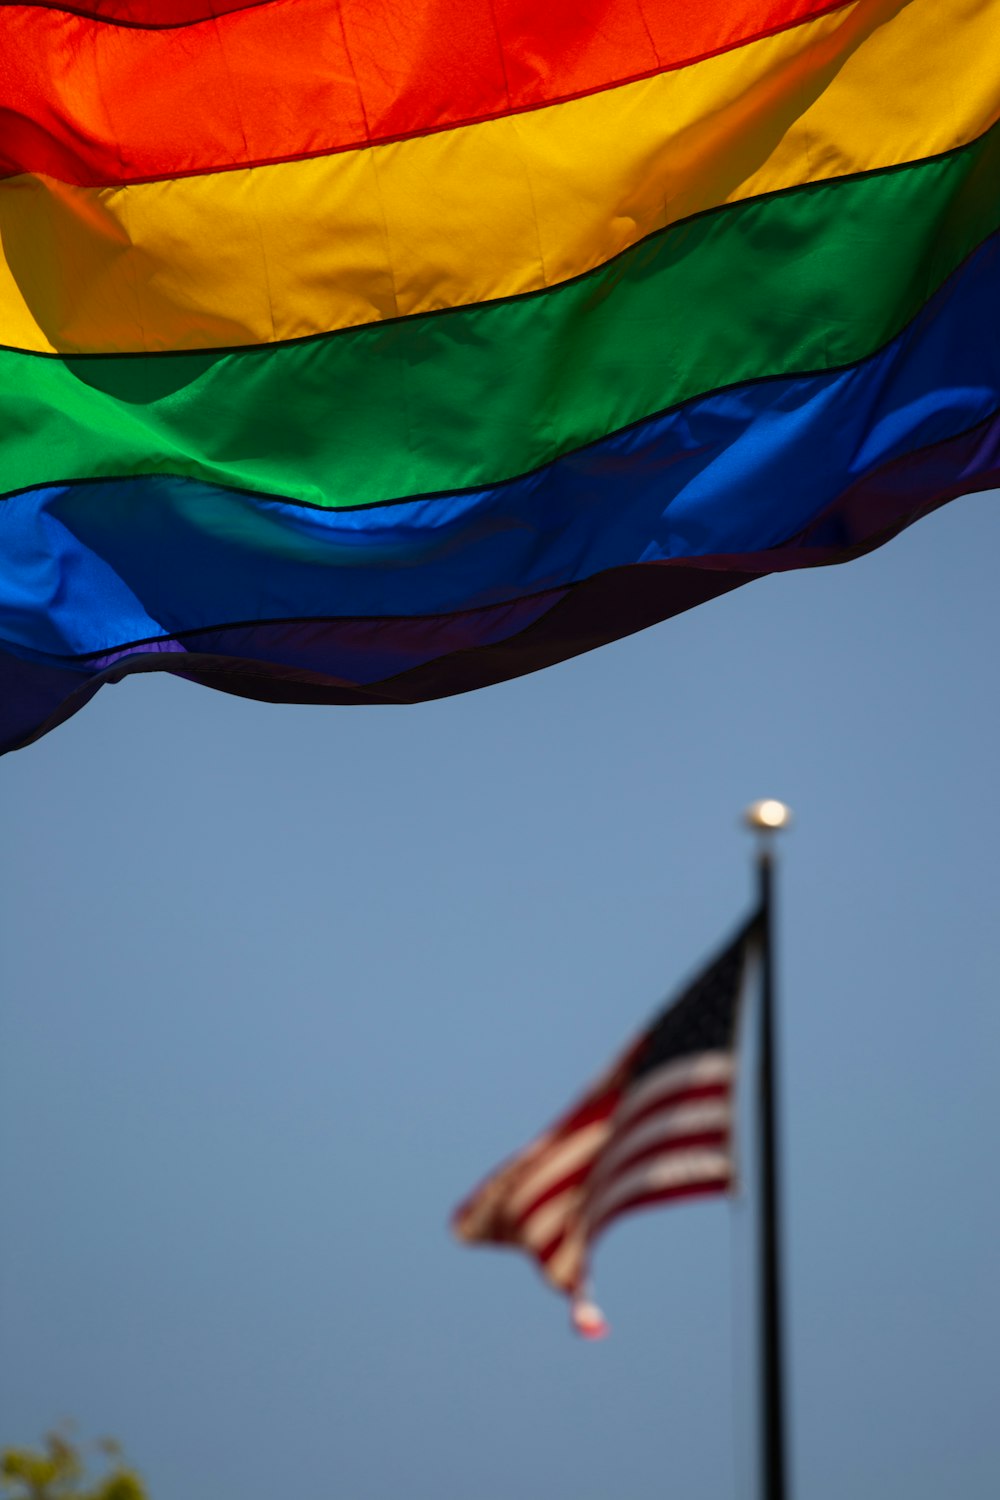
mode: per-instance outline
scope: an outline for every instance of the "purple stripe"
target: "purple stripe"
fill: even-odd
[[[814,565],[841,562],[879,545],[894,533],[955,497],[1000,484],[1000,417],[1000,412],[966,433],[898,459],[857,481],[790,543],[758,553],[651,562],[611,570],[576,585],[503,606],[429,618],[275,622],[186,633],[182,639],[152,641],[70,669],[0,655],[0,691],[5,707],[5,750],[16,748],[46,732],[78,709],[103,684],[137,671],[168,670],[209,686],[267,701],[342,703],[422,701],[488,685],[549,665],[660,621],[762,575]]]

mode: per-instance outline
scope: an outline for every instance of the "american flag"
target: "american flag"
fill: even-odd
[[[737,1065],[736,1035],[748,956],[759,927],[756,915],[601,1077],[552,1127],[490,1175],[455,1212],[452,1225],[461,1241],[517,1247],[535,1258],[546,1280],[572,1298],[574,1324],[583,1335],[599,1338],[608,1328],[588,1291],[589,1255],[598,1236],[623,1214],[649,1205],[730,1191],[735,1177],[732,1138],[734,1089]]]

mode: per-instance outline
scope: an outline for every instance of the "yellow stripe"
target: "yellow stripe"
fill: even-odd
[[[536,290],[585,272],[667,224],[701,210],[793,185],[910,161],[964,144],[982,133],[1000,115],[1000,0],[858,0],[855,5],[683,69],[535,111],[394,143],[306,161],[106,189],[82,188],[24,175],[0,184],[0,344],[37,351],[138,351],[264,343]]]

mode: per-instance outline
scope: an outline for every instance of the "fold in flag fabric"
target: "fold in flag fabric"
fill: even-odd
[[[760,918],[756,915],[556,1123],[492,1174],[454,1213],[453,1228],[462,1241],[517,1248],[534,1258],[548,1283],[571,1298],[575,1328],[586,1337],[600,1337],[608,1330],[604,1318],[589,1296],[589,1259],[596,1240],[619,1217],[640,1208],[729,1192],[734,1184],[733,1128],[739,1016],[749,956],[759,933]]]
[[[766,574],[855,557],[945,501],[1000,480],[1000,0],[361,0],[78,0],[76,5],[0,4],[0,750],[24,745],[75,711],[104,683],[153,669],[261,700],[348,704],[416,702],[509,679],[652,624]]]

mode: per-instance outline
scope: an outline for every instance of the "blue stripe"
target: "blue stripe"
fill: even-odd
[[[568,589],[484,609],[448,615],[230,625],[134,645],[59,667],[0,652],[0,753],[29,742],[81,708],[102,683],[136,671],[170,670],[206,685],[270,701],[338,703],[415,702],[475,688],[532,671],[705,602],[763,572],[840,561],[883,540],[930,509],[962,493],[1000,485],[1000,417],[999,413],[965,432],[891,461],[847,488],[817,520],[786,545],[747,559],[690,559],[680,564],[647,563],[601,573]]]
[[[787,541],[825,510],[852,482],[897,457],[948,438],[991,415],[1000,405],[1000,241],[995,235],[942,287],[914,323],[881,352],[844,372],[750,384],[688,403],[507,484],[480,491],[349,512],[315,510],[163,475],[38,489],[10,497],[0,505],[0,641],[16,653],[52,661],[109,650],[128,642],[236,621],[444,614],[487,606],[581,581],[609,568],[647,561],[759,552]]]

